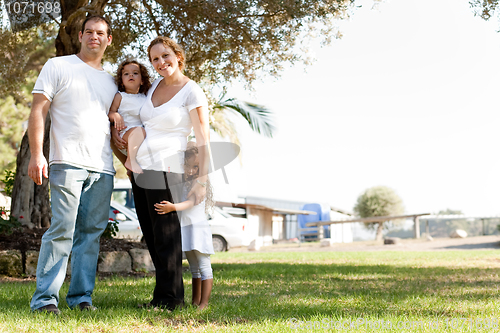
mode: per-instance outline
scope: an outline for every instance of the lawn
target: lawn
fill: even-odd
[[[93,300],[99,311],[92,313],[68,309],[64,299],[68,286],[66,282],[62,288],[60,309],[64,312],[59,317],[31,313],[28,304],[35,287],[34,281],[0,282],[0,332],[149,332],[192,331],[215,332],[223,331],[248,332],[280,332],[315,331],[392,332],[499,332],[500,305],[499,292],[500,259],[497,250],[482,251],[402,252],[389,251],[363,252],[223,253],[212,256],[215,284],[209,308],[201,312],[191,307],[169,313],[159,310],[138,309],[136,304],[148,301],[154,284],[153,277],[134,278],[117,276],[98,279]],[[187,302],[191,299],[191,276],[187,271],[184,275]]]

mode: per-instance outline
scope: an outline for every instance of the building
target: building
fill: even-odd
[[[261,197],[249,196],[240,199],[239,202],[217,202],[217,205],[222,207],[231,214],[235,216],[245,217],[249,220],[249,225],[247,229],[250,239],[254,239],[258,245],[262,245],[266,246],[284,240],[299,238],[299,229],[297,216],[300,214],[316,214],[310,211],[305,211],[301,208],[310,202],[300,201],[294,201]],[[330,227],[332,242],[352,242],[352,230],[350,224],[340,224]],[[348,218],[350,216],[346,212],[332,208],[328,205],[330,208],[330,219]]]

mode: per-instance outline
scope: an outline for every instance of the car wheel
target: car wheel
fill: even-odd
[[[218,235],[213,235],[212,238],[214,252],[222,252],[227,251],[227,244],[226,240],[222,237]]]

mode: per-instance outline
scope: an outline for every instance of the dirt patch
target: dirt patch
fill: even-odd
[[[431,241],[424,239],[401,239],[400,243],[395,245],[384,245],[383,241],[360,241],[349,243],[335,243],[328,247],[321,247],[319,242],[302,243],[292,242],[287,242],[270,246],[264,246],[257,252],[304,252],[327,251],[337,251],[341,252],[354,251],[438,251],[461,250],[489,250],[496,249],[500,250],[500,236],[494,235],[490,236],[485,236],[469,237],[461,239],[443,238],[435,238]],[[229,252],[250,252],[247,247],[232,248]]]
[[[41,239],[47,228],[36,228],[30,229],[26,227],[21,227],[13,230],[11,234],[0,234],[0,250],[19,250],[23,252],[31,250],[34,251],[39,251],[41,243]],[[134,248],[147,249],[146,244],[143,243],[130,241],[122,239],[115,239],[101,238],[100,243],[100,251],[128,251]]]

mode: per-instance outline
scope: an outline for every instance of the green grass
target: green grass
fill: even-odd
[[[332,330],[346,332],[445,332],[496,332],[500,329],[475,328],[487,318],[493,318],[498,321],[500,316],[500,261],[497,250],[482,251],[410,252],[300,252],[278,253],[225,253],[212,256],[215,284],[209,308],[200,312],[191,307],[171,313],[137,308],[137,304],[150,300],[155,278],[125,278],[116,276],[97,280],[93,301],[100,311],[92,313],[68,309],[64,299],[68,286],[66,282],[62,288],[60,307],[63,312],[59,317],[32,313],[29,308],[29,302],[35,287],[34,281],[25,282],[19,281],[0,283],[0,332],[166,332],[178,330],[212,332],[226,331],[237,332],[288,332],[325,331],[324,326],[333,327],[339,320],[353,323],[350,328]],[[187,303],[191,294],[190,273],[184,274]],[[389,321],[393,329],[387,327]]]

